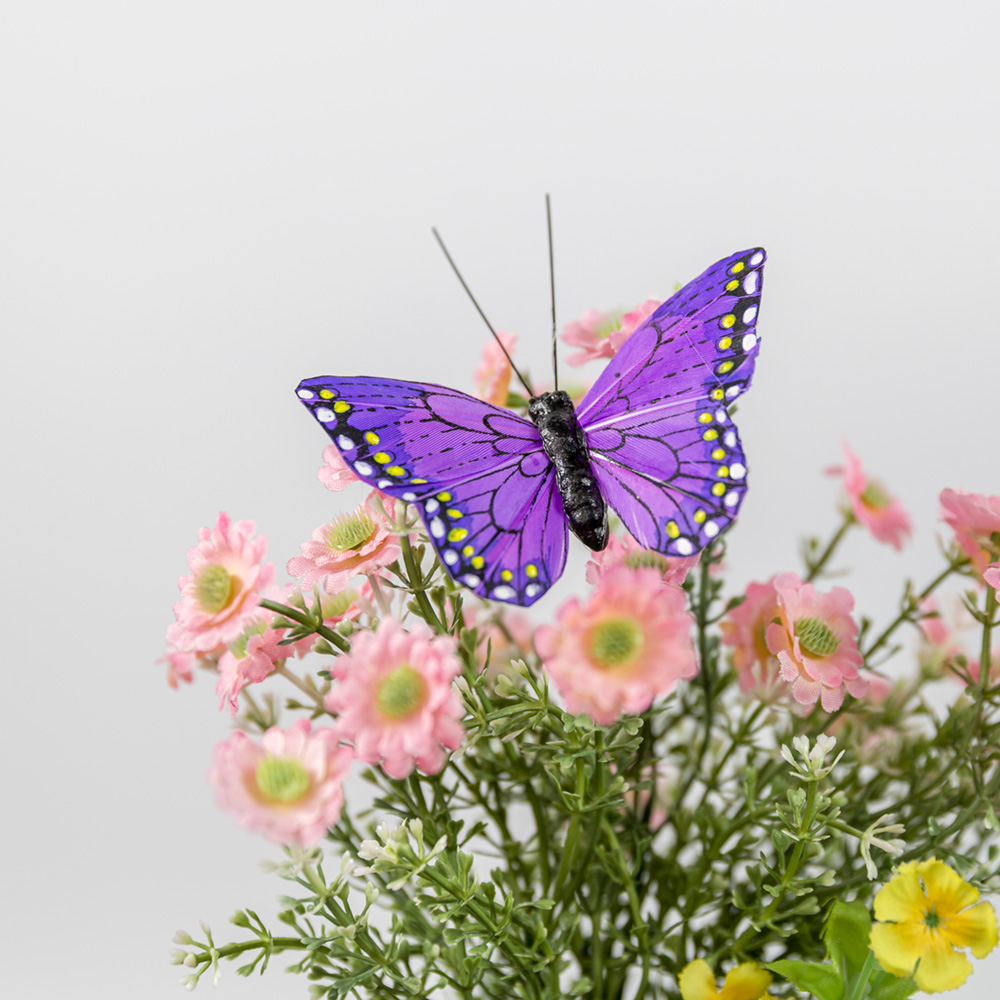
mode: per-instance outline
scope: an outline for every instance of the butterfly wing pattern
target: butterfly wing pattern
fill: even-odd
[[[320,377],[303,380],[296,393],[327,433],[358,477],[386,494],[418,507],[436,552],[451,574],[480,597],[529,606],[546,592],[564,569],[568,532],[553,468],[543,449],[537,428],[524,418],[454,390],[432,384],[368,377]]]
[[[702,549],[733,523],[746,491],[746,464],[739,436],[725,408],[750,385],[758,349],[756,330],[765,253],[756,247],[720,260],[666,301],[626,341],[583,400],[576,414],[586,434],[593,470],[606,500],[640,544],[670,556],[689,556]]]

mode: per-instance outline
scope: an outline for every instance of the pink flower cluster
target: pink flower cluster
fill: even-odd
[[[1000,497],[982,495],[954,489],[944,489],[940,497],[944,520],[952,527],[959,545],[972,562],[975,568],[994,589],[1000,588]]]
[[[578,352],[566,357],[567,364],[578,366],[594,360],[613,357],[628,338],[661,304],[659,300],[649,299],[629,312],[602,312],[589,309],[579,320],[566,325],[561,335],[564,342],[571,346],[581,348]]]
[[[841,707],[845,693],[861,698],[868,689],[868,680],[859,674],[863,659],[857,644],[858,627],[851,616],[853,597],[845,588],[835,587],[828,593],[819,593],[812,584],[804,583],[796,574],[788,573],[773,578],[765,584],[750,584],[745,601],[727,614],[727,619],[722,625],[723,643],[734,648],[734,662],[743,690],[751,690],[777,671],[782,680],[790,684],[793,698],[801,704],[810,705],[820,701],[824,710],[831,712]]]
[[[623,714],[639,713],[648,708],[656,698],[669,694],[680,680],[695,677],[698,667],[691,638],[692,619],[686,609],[686,595],[677,585],[665,582],[663,569],[644,566],[633,569],[624,564],[602,570],[588,599],[570,598],[557,612],[558,627],[547,625],[537,629],[535,647],[572,713],[585,713],[598,725],[611,725]]]
[[[846,466],[832,468],[828,471],[835,474],[842,474],[853,514],[858,521],[867,528],[876,540],[893,546],[897,551],[902,549],[903,542],[912,534],[911,520],[901,502],[887,493],[879,482],[868,477],[863,470],[859,459],[845,442],[842,446],[846,461]]]
[[[476,395],[481,399],[496,406],[506,407],[512,373],[512,368],[499,344],[491,337],[483,346],[481,365],[473,372],[476,385]],[[496,334],[507,352],[512,355],[517,344],[517,335],[500,329]]]

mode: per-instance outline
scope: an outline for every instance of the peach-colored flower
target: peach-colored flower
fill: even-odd
[[[582,348],[579,352],[567,356],[566,361],[569,365],[578,366],[593,360],[613,357],[624,341],[661,303],[657,300],[650,299],[629,312],[588,310],[580,319],[565,326],[560,338],[570,346]]]
[[[889,495],[878,481],[869,478],[862,469],[860,459],[852,452],[847,443],[842,442],[846,465],[829,469],[830,473],[843,475],[845,488],[851,503],[851,509],[857,520],[867,528],[876,540],[892,545],[896,550],[901,550],[904,540],[913,533],[910,517],[899,500]]]
[[[482,352],[482,362],[474,373],[477,397],[496,406],[506,406],[512,374],[512,368],[503,351],[495,339],[491,338],[484,344]],[[498,330],[497,335],[507,352],[512,355],[517,344],[517,335],[508,331]]]
[[[679,680],[694,677],[698,667],[690,635],[692,620],[686,609],[686,596],[680,588],[664,583],[657,569],[619,566],[605,572],[585,603],[574,597],[562,605],[557,614],[558,627],[545,625],[536,632],[535,647],[572,713],[586,713],[598,725],[610,725],[622,715],[643,712],[656,698],[669,694]]]
[[[385,516],[393,513],[395,501],[372,490],[366,501],[351,514],[341,515],[316,529],[311,540],[301,545],[302,555],[288,560],[287,569],[290,576],[297,578],[302,589],[307,590],[322,581],[328,593],[335,594],[343,590],[352,577],[373,573],[395,561],[401,553],[400,538],[391,532],[395,524]]]
[[[804,583],[794,574],[788,573],[775,578],[774,585],[778,595],[779,623],[770,623],[765,632],[767,647],[778,658],[783,679],[791,683],[793,697],[801,704],[813,704],[820,699],[824,711],[833,712],[842,705],[845,689],[855,698],[866,694],[868,684],[859,674],[863,659],[857,644],[858,627],[850,614],[854,604],[853,596],[845,588],[835,587],[828,593],[817,593],[812,584]]]
[[[392,778],[403,779],[418,766],[426,773],[438,773],[447,761],[447,751],[459,748],[464,736],[462,701],[451,683],[462,671],[455,641],[451,636],[435,636],[423,623],[415,622],[407,632],[399,621],[389,617],[381,622],[376,632],[359,632],[352,637],[350,653],[336,658],[330,670],[336,682],[324,701],[328,710],[337,715],[337,730],[340,738],[353,744],[356,757],[370,764],[378,764]]]
[[[167,629],[167,641],[178,651],[211,652],[240,635],[246,621],[258,605],[258,593],[268,587],[274,579],[274,565],[262,562],[267,546],[266,536],[253,537],[255,523],[247,520],[232,524],[228,514],[220,513],[214,529],[202,528],[199,533],[199,543],[188,551],[188,563],[192,575],[179,578],[182,599],[173,607],[177,621]]]
[[[943,509],[943,518],[953,529],[960,547],[969,556],[979,573],[983,574],[991,563],[1000,558],[1000,496],[985,496],[960,490],[946,489],[941,492],[939,499]]]
[[[328,489],[334,492],[339,492],[356,482],[361,482],[351,468],[347,465],[340,452],[335,446],[331,444],[325,448],[322,454],[324,465],[320,467],[317,473],[317,479]]]
[[[238,823],[276,842],[312,846],[322,840],[328,828],[339,822],[344,800],[342,784],[350,765],[351,751],[337,746],[337,735],[330,728],[312,731],[309,720],[297,720],[286,732],[275,726],[267,730],[257,745],[244,732],[237,732],[217,746],[208,776],[220,807],[235,813]]]
[[[664,582],[679,586],[683,583],[687,575],[699,562],[700,554],[687,557],[667,557],[656,551],[644,548],[630,535],[621,536],[612,533],[604,550],[594,553],[587,565],[585,572],[587,582],[594,585],[612,568],[623,565],[631,569],[652,568],[661,572]]]
[[[746,589],[746,598],[742,603],[728,611],[720,626],[722,644],[733,648],[733,664],[736,669],[741,690],[746,694],[772,688],[771,683],[780,671],[778,661],[768,648],[766,637],[766,629],[780,614],[775,586],[776,576],[765,583],[749,583]]]

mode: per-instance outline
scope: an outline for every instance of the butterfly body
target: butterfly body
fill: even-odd
[[[554,468],[556,483],[569,526],[576,536],[593,551],[601,551],[607,546],[609,534],[608,528],[607,507],[591,465],[585,434],[577,418],[572,401],[565,391],[556,390],[531,399],[528,408],[529,417],[539,430],[542,445]]]
[[[360,479],[417,509],[439,559],[451,577],[483,598],[528,606],[540,598],[564,572],[570,528],[593,550],[607,542],[606,511],[609,506],[640,545],[668,556],[694,556],[733,524],[746,493],[746,456],[727,407],[750,386],[759,347],[756,331],[765,253],[753,247],[721,259],[659,306],[625,341],[575,409],[564,391],[532,398],[528,418],[441,385],[387,378],[324,376],[303,380],[296,392]]]

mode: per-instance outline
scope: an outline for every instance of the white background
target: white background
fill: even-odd
[[[1000,493],[997,454],[998,13],[995,4],[848,3],[462,4],[182,2],[7,4],[0,29],[0,321],[3,336],[4,546],[3,893],[0,978],[9,997],[179,997],[178,970],[166,964],[173,930],[206,919],[225,937],[225,920],[238,903],[269,913],[284,884],[259,872],[256,861],[279,853],[216,810],[203,777],[214,745],[228,731],[207,677],[174,694],[157,664],[188,547],[220,509],[258,522],[279,568],[339,503],[314,480],[324,438],[291,393],[302,376],[373,373],[470,387],[485,332],[429,236],[439,226],[494,324],[520,333],[519,355],[538,377],[548,369],[548,293],[543,194],[553,192],[559,317],[661,297],[720,257],[758,242],[769,249],[758,376],[738,415],[753,483],[730,549],[734,585],[796,567],[796,536],[834,528],[836,485],[822,475],[845,437],[911,510],[918,530],[903,554],[852,536],[844,557],[866,568],[848,579],[863,610],[885,619],[907,574],[924,581],[936,570],[937,493],[944,485]],[[274,974],[245,983],[227,966],[220,997],[305,996],[306,983]],[[979,965],[965,1000],[991,997],[996,958]],[[583,586],[579,553],[561,593]],[[537,609],[552,616],[558,592]]]

